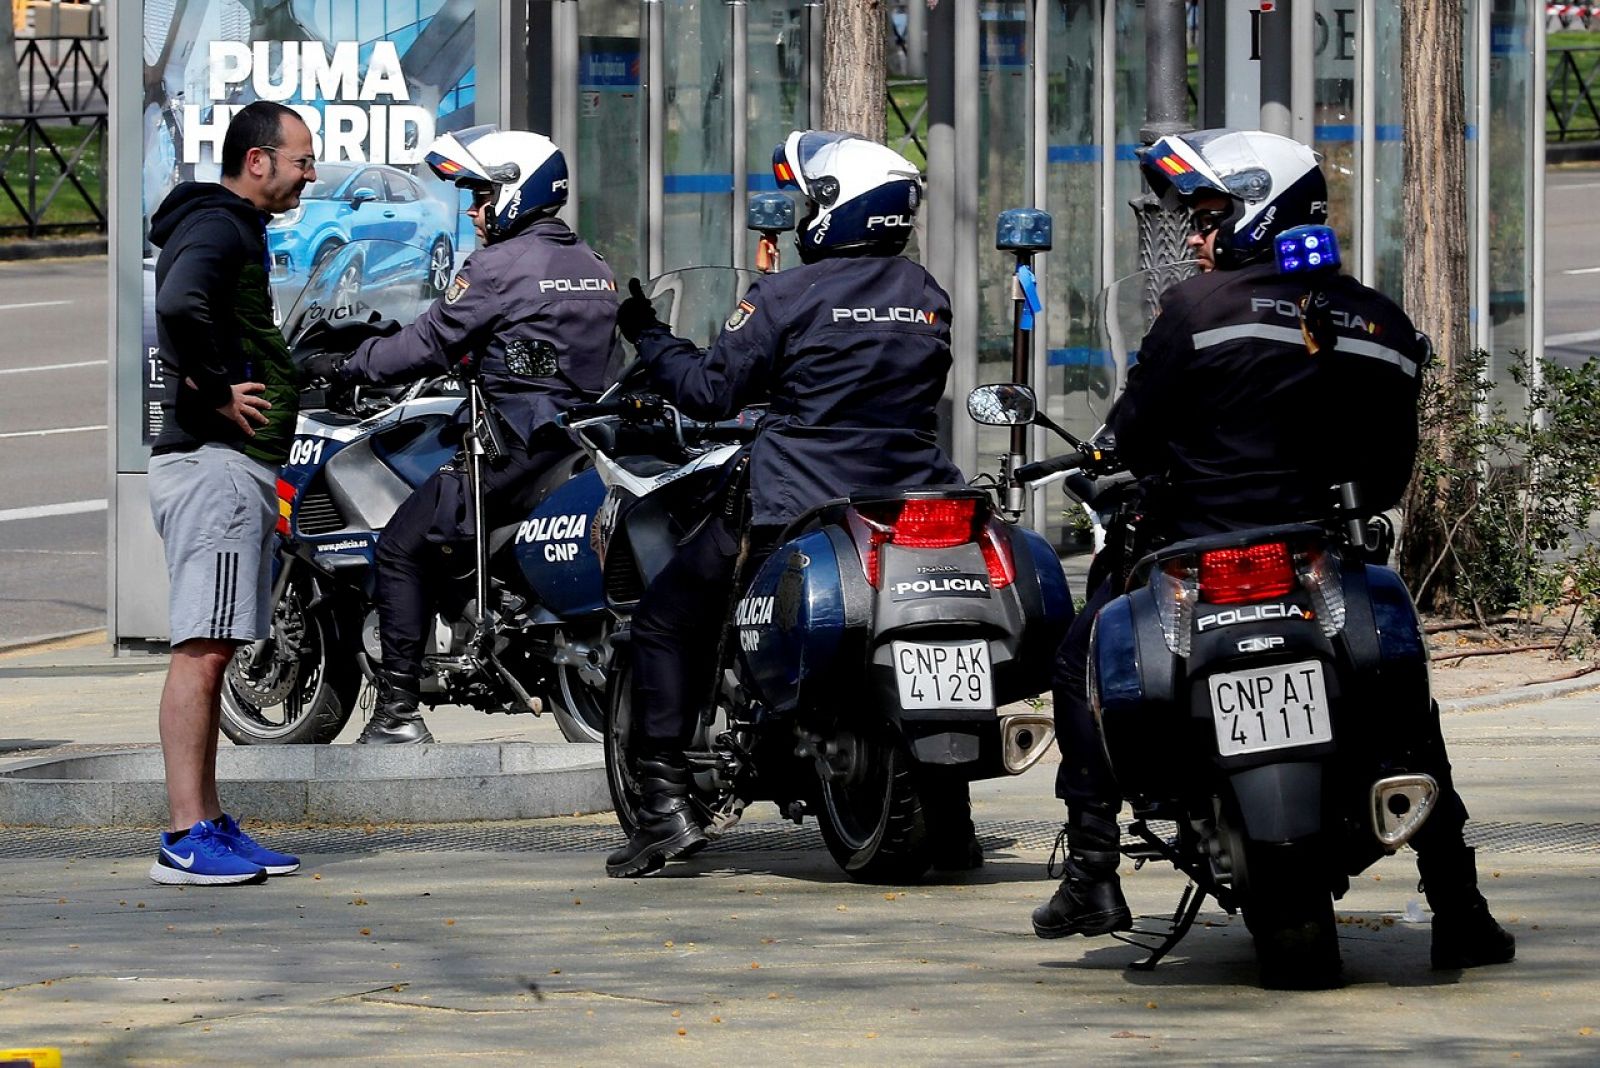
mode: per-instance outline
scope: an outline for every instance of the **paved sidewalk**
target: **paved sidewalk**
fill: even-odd
[[[812,824],[797,829],[763,805],[733,834],[688,865],[636,882],[604,879],[602,854],[620,840],[610,816],[418,827],[275,828],[264,838],[303,853],[303,873],[261,886],[213,890],[158,887],[147,880],[153,833],[0,829],[0,1046],[61,1046],[67,1065],[434,1061],[614,1063],[1008,1063],[1026,1060],[1203,1064],[1250,1061],[1583,1064],[1600,1062],[1600,986],[1594,978],[1600,919],[1594,907],[1600,834],[1592,788],[1600,752],[1600,697],[1577,697],[1445,716],[1491,902],[1520,939],[1516,964],[1454,975],[1427,971],[1428,928],[1409,854],[1382,861],[1338,905],[1348,985],[1339,991],[1293,994],[1259,991],[1243,924],[1212,907],[1170,960],[1149,974],[1126,970],[1137,951],[1108,939],[1039,942],[1028,930],[1027,912],[1051,891],[1042,871],[1058,816],[1048,769],[975,788],[975,815],[990,854],[985,870],[938,884],[870,888],[845,881],[823,852]],[[88,747],[152,742],[161,664],[110,662],[101,654],[62,650],[0,658],[0,749],[51,742]],[[551,735],[553,723],[447,711],[429,718],[452,741]],[[1126,878],[1131,905],[1151,925],[1174,906],[1183,880],[1155,864]]]

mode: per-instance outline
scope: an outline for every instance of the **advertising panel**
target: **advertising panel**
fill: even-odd
[[[284,103],[304,117],[313,135],[317,175],[295,209],[268,223],[270,274],[274,300],[280,315],[290,310],[315,269],[352,242],[379,239],[418,250],[384,265],[384,285],[413,284],[423,298],[442,293],[476,239],[458,190],[436,179],[422,162],[427,145],[439,134],[473,125],[476,120],[476,0],[291,0],[152,0],[144,5],[141,193],[144,279],[141,438],[147,446],[160,431],[161,370],[155,347],[154,266],[158,250],[148,244],[149,218],[179,181],[218,181],[222,143],[229,120],[238,109],[260,98]],[[376,266],[347,255],[349,278],[340,280],[340,299],[356,301]]]

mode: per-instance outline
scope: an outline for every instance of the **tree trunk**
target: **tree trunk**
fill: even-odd
[[[1405,256],[1403,278],[1405,308],[1418,328],[1433,340],[1437,360],[1428,372],[1446,395],[1447,418],[1425,426],[1417,469],[1404,506],[1408,519],[1402,549],[1402,571],[1413,586],[1443,557],[1439,572],[1422,598],[1425,606],[1442,607],[1453,587],[1454,559],[1445,551],[1451,518],[1439,509],[1453,494],[1443,478],[1424,474],[1428,458],[1442,459],[1459,471],[1461,458],[1445,456],[1450,420],[1475,418],[1469,396],[1456,393],[1456,371],[1467,359],[1469,343],[1469,230],[1466,207],[1466,161],[1461,0],[1410,0],[1402,6],[1401,88],[1404,160],[1403,203]]]
[[[6,10],[0,14],[0,114],[21,114],[24,110],[21,92],[14,28],[9,3]]]
[[[828,0],[824,5],[824,80],[822,126],[827,129],[853,132],[882,143],[886,135],[885,95],[886,91],[885,51],[886,15],[882,0]]]

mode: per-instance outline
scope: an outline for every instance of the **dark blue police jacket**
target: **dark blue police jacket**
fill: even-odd
[[[395,335],[365,341],[341,369],[341,378],[383,384],[413,380],[426,374],[446,372],[469,360],[479,359],[485,393],[511,430],[529,444],[535,431],[567,407],[591,398],[603,388],[615,339],[616,287],[610,267],[559,219],[539,219],[518,234],[471,253],[444,294],[423,315]]]
[[[785,524],[824,501],[871,489],[964,484],[964,479],[936,441],[936,412],[951,365],[949,296],[921,266],[896,255],[829,259],[763,277],[749,288],[711,348],[703,351],[660,326],[647,328],[636,345],[660,389],[693,418],[721,420],[752,403],[770,403],[750,452],[750,486],[755,524]]]

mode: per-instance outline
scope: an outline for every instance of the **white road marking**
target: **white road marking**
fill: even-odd
[[[1587,182],[1567,184],[1558,182],[1547,182],[1547,192],[1561,190],[1576,190],[1600,188],[1600,182]]]
[[[106,510],[108,506],[107,499],[100,499],[0,510],[0,522],[4,522],[89,513]]]
[[[0,439],[4,439],[34,436],[46,436],[89,431],[103,431],[109,428],[105,425],[88,425],[82,426],[0,433]]]
[[[1575,275],[1600,273],[1600,266],[1571,269],[1566,269],[1561,272],[1567,275]]]
[[[1545,339],[1546,346],[1562,346],[1583,343],[1600,340],[1600,329],[1580,332],[1555,335],[1548,335]]]
[[[59,306],[74,303],[69,300],[57,300],[53,301],[45,301],[20,303],[0,305],[0,311],[17,310],[32,308]]]
[[[25,367],[0,369],[0,375],[72,369],[95,366],[103,366],[108,362],[104,360],[91,360],[66,363]]]

